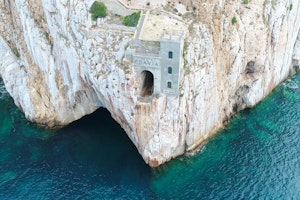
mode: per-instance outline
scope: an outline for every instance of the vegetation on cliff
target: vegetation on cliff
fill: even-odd
[[[92,14],[92,20],[96,21],[98,17],[103,18],[107,16],[107,9],[104,3],[96,1],[95,1],[90,8],[89,12]]]
[[[121,18],[122,22],[125,26],[129,26],[133,27],[137,26],[140,16],[140,13],[142,12],[135,12],[130,15],[126,16],[123,18]]]

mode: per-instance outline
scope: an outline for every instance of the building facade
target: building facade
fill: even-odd
[[[161,92],[170,95],[178,96],[179,90],[180,68],[182,66],[183,46],[184,41],[183,43],[182,33],[177,33],[177,35],[174,31],[173,33],[163,33],[163,34],[160,41],[160,52],[159,56],[160,60],[161,86]]]
[[[159,41],[143,41],[139,40],[132,44],[127,50],[127,58],[133,62],[135,68],[136,74],[140,80],[140,96],[146,98],[144,97],[149,97],[163,93],[170,96],[178,96],[179,92],[180,66],[182,66],[183,58],[182,59],[184,41],[183,43],[183,36],[182,32],[175,31],[173,32],[164,32],[161,36]]]
[[[187,30],[187,24],[179,17],[165,11],[149,10],[145,13],[142,13],[132,42],[126,51],[126,57],[134,64],[136,75],[139,79],[140,89],[140,97],[145,98],[154,96],[163,93],[169,96],[179,96],[180,69],[183,65],[184,30]]]

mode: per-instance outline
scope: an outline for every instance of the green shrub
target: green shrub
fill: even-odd
[[[89,12],[92,14],[92,20],[96,21],[98,17],[103,18],[107,16],[106,9],[107,11],[107,9],[104,3],[96,1],[95,1],[90,8]]]
[[[248,4],[249,2],[249,0],[243,0],[243,4]]]
[[[231,21],[233,25],[238,22],[237,21],[237,20],[235,16],[234,16]]]
[[[140,16],[140,12],[136,12],[132,13],[131,15],[129,15],[124,18],[123,18],[122,22],[125,26],[129,26],[133,27],[137,26]]]
[[[289,9],[291,11],[293,7],[293,4],[290,4]]]

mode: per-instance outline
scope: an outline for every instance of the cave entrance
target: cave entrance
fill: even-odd
[[[141,81],[142,85],[141,90],[141,97],[148,97],[152,95],[153,94],[154,84],[154,78],[153,74],[149,71],[146,70],[141,72]]]

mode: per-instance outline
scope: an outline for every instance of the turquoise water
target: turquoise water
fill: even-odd
[[[145,164],[133,145],[119,126],[111,119],[110,115],[106,110],[102,109],[93,114],[58,131],[47,131],[34,125],[26,120],[16,107],[1,83],[0,92],[0,199],[300,199],[300,72],[294,78],[285,82],[264,101],[253,109],[244,111],[235,118],[231,124],[213,138],[194,156],[182,156],[156,169],[151,169]]]

